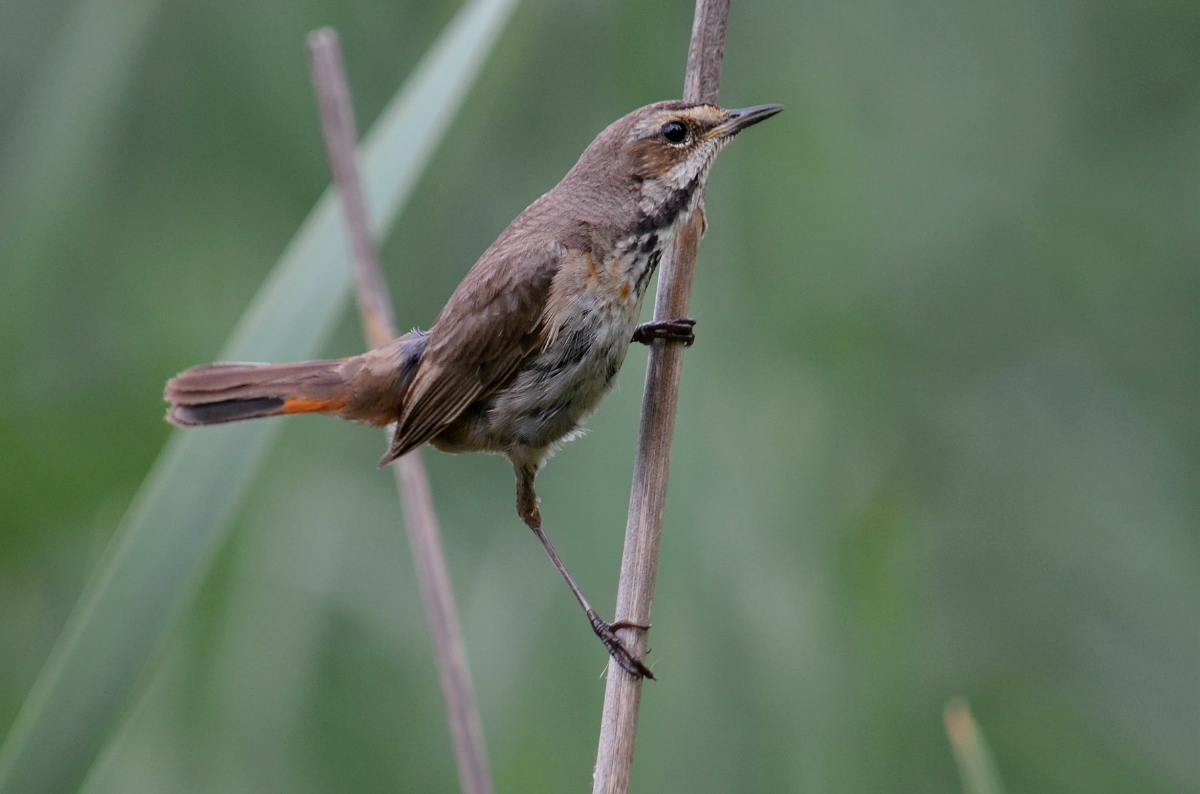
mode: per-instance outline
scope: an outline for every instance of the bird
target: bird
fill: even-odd
[[[603,622],[585,598],[545,532],[534,483],[538,471],[562,444],[576,437],[613,384],[631,343],[694,343],[694,319],[678,318],[638,324],[645,289],[678,230],[698,212],[703,222],[702,195],[716,155],[742,131],[783,110],[774,104],[728,110],[713,104],[668,100],[635,109],[600,132],[561,181],[520,213],[479,258],[426,332],[415,329],[383,346],[349,358],[280,364],[216,363],[189,368],[166,382],[167,422],[188,428],[271,416],[320,413],[370,425],[394,427],[381,467],[427,443],[449,453],[482,451],[506,455],[515,470],[518,516],[538,537],[612,657],[630,674],[654,679],[653,673],[615,635],[618,628],[650,629],[640,624]]]

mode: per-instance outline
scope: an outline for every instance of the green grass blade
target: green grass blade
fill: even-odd
[[[1004,794],[1004,789],[1000,779],[990,747],[974,718],[966,701],[962,699],[954,699],[946,705],[944,713],[945,728],[958,768],[964,794]]]
[[[0,794],[44,794],[77,790],[118,722],[140,677],[195,589],[279,425],[273,421],[174,434],[143,485],[45,665],[0,752]],[[515,5],[515,0],[473,0],[462,9],[376,123],[359,151],[373,227],[379,235],[389,228]],[[327,192],[302,226],[243,317],[222,354],[222,359],[295,360],[314,356],[328,336],[349,292],[349,272],[335,199]]]

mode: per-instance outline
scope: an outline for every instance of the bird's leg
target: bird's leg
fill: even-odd
[[[695,341],[694,328],[696,320],[689,318],[677,318],[679,319],[659,320],[641,324],[636,327],[633,336],[632,341],[647,345],[651,344],[654,339],[682,342],[686,347],[690,347]]]
[[[541,516],[534,485],[537,469],[535,465],[513,463],[516,474],[517,498],[517,512],[521,519],[531,528],[541,525]]]
[[[584,609],[593,630],[619,665],[632,675],[655,679],[650,669],[625,646],[615,632],[616,628],[636,628],[645,630],[650,627],[626,621],[609,624],[599,617],[586,599],[556,551],[548,536],[539,524],[530,527],[542,544],[579,603]]]
[[[616,635],[615,629],[630,628],[647,630],[651,627],[622,620],[612,624],[604,622],[595,612],[561,559],[541,524],[541,517],[533,484],[536,474],[536,467],[527,465],[514,465],[517,476],[517,509],[520,516],[538,538],[566,583],[585,612],[595,633],[618,664],[632,675],[655,679],[654,675],[645,664],[630,652]]]

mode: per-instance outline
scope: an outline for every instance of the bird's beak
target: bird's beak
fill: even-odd
[[[729,110],[729,118],[725,121],[711,130],[708,137],[732,137],[742,130],[773,116],[783,110],[783,106],[778,104],[769,104]]]

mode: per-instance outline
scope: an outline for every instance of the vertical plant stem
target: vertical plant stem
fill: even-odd
[[[656,340],[650,349],[615,615],[616,620],[649,626],[651,613],[684,348],[682,344]],[[610,659],[593,787],[594,794],[624,794],[628,792],[643,679],[627,672]],[[697,0],[683,95],[685,101],[717,103],[730,0]],[[688,316],[696,256],[704,222],[702,208],[681,230],[663,260],[655,302],[655,319],[668,319]],[[645,632],[623,628],[622,641],[632,646],[635,657],[644,655],[646,641]]]
[[[461,786],[465,794],[492,794],[492,788],[480,720],[428,479],[418,450],[399,459],[393,467],[400,494],[420,590],[447,710]],[[357,136],[352,103],[336,32],[326,27],[308,35],[309,60],[330,164],[341,201],[348,245],[356,277],[358,304],[366,338],[372,347],[383,346],[397,336],[390,299],[368,223],[355,155]]]

